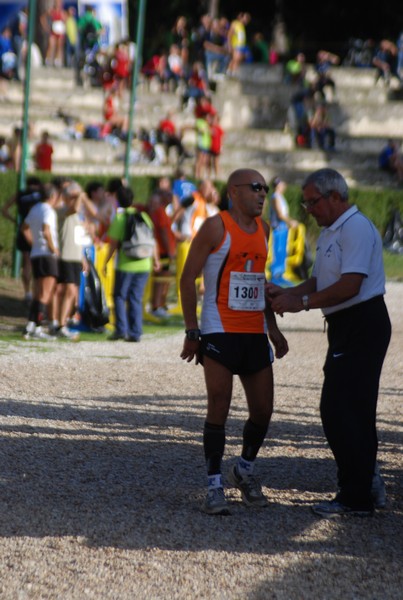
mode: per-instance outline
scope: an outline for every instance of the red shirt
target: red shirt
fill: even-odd
[[[173,136],[175,135],[175,127],[174,123],[170,120],[168,119],[164,119],[166,120],[162,120],[159,124],[159,130],[167,134]]]
[[[154,225],[154,232],[158,244],[159,250],[161,256],[173,256],[175,253],[176,240],[172,230],[172,223],[170,218],[167,214],[164,207],[160,206],[153,212],[150,215]],[[164,241],[163,243],[161,232],[162,230],[166,230],[168,237],[168,248],[166,248]]]
[[[211,125],[210,131],[211,133],[211,144],[210,151],[216,153],[214,154],[219,154],[221,151],[222,144],[222,140],[224,135],[224,131],[223,130],[219,125],[215,124],[216,125]]]
[[[208,114],[210,114],[215,115],[217,111],[216,110],[212,104],[208,101],[205,101],[201,103],[196,105],[194,112],[196,118],[203,118]]]
[[[45,171],[52,171],[52,158],[53,148],[51,144],[45,143],[39,143],[36,147],[36,163],[37,169]]]
[[[120,78],[124,79],[129,77],[130,73],[130,60],[128,55],[123,49],[117,49],[114,56],[114,61],[112,62],[113,66],[112,68],[115,75]]]

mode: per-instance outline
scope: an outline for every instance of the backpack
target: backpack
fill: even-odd
[[[155,244],[155,240],[153,230],[151,226],[147,224],[141,212],[136,212],[134,213],[126,213],[125,235],[121,245],[121,249],[128,258],[137,259],[149,258],[153,256]]]
[[[83,323],[88,326],[91,330],[102,330],[103,326],[109,322],[109,310],[102,285],[96,269],[91,259],[88,251],[85,251],[86,258],[89,266],[89,271],[85,277],[84,298],[84,304],[82,314]]]

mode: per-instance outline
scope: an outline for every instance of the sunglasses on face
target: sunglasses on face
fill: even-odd
[[[260,191],[264,190],[266,194],[269,192],[269,186],[262,184],[258,182],[250,182],[252,183],[235,184],[235,187],[248,186],[249,186],[252,191],[255,192],[260,192]]]

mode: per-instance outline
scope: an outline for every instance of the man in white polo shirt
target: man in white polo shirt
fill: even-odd
[[[320,406],[323,428],[337,464],[339,490],[335,498],[312,507],[313,511],[321,516],[333,516],[349,514],[370,515],[374,508],[382,508],[385,504],[385,489],[376,464],[377,445],[376,412],[380,375],[391,334],[391,325],[383,296],[385,292],[385,279],[382,255],[382,243],[380,235],[373,223],[353,205],[348,203],[348,184],[336,170],[326,168],[317,171],[308,176],[303,185],[303,205],[323,229],[318,239],[315,262],[311,277],[297,287],[283,289],[270,283],[266,286],[273,310],[279,314],[321,308],[327,322],[329,346],[324,367],[324,379]]]

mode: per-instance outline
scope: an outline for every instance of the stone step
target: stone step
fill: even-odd
[[[227,142],[235,141],[230,137],[224,146],[220,161],[222,168],[228,170],[248,166],[269,172],[271,177],[277,174],[285,172],[290,173],[294,172],[297,179],[303,175],[318,168],[329,167],[339,170],[355,182],[379,182],[388,183],[391,179],[379,170],[377,163],[377,155],[365,153],[358,154],[345,149],[334,152],[326,152],[316,149],[299,149],[295,151],[272,151],[236,145],[232,146]],[[78,140],[65,142],[59,141],[54,142],[54,172],[76,172],[81,173],[94,172],[98,169],[105,174],[110,168],[113,172],[122,168],[125,151],[125,145],[122,141],[116,148],[105,141]],[[133,146],[133,155],[136,159],[132,166],[140,166],[164,173],[175,167],[175,165],[159,165],[155,163],[150,163],[141,157],[141,144],[134,139]],[[188,168],[193,166],[195,160],[189,160],[184,164]],[[187,146],[192,149],[191,143]]]
[[[263,149],[269,151],[291,151],[295,150],[295,146],[292,134],[286,131],[251,129],[246,130],[228,130],[225,135],[224,139],[226,148],[234,146],[259,149]],[[385,138],[383,135],[379,137],[352,137],[342,134],[338,131],[336,138],[337,144],[337,149],[350,152],[358,155],[365,154],[378,156],[385,143]],[[398,143],[402,140],[392,136]]]
[[[334,80],[337,88],[365,88],[369,89],[375,87],[376,68],[358,68],[342,66],[332,66],[329,72],[330,77]],[[283,67],[280,65],[271,66],[262,64],[243,64],[240,68],[237,74],[232,79],[237,80],[243,83],[249,83],[258,85],[279,84],[284,81],[283,71]],[[314,65],[308,63],[307,68],[307,80],[312,81],[316,75]],[[228,80],[227,78],[219,81],[218,86],[225,86]],[[395,88],[400,86],[396,80],[392,80],[391,87]]]
[[[242,158],[239,163],[232,159],[229,163],[224,159],[224,155],[220,167],[219,179],[225,181],[235,169],[248,167],[258,169],[269,183],[273,177],[280,175],[288,182],[301,185],[307,175],[315,169],[329,166],[337,168],[333,163],[325,161],[300,161],[297,166],[291,166],[287,164],[260,164],[256,161],[249,163]],[[53,173],[61,175],[95,175],[122,176],[124,172],[124,160],[117,160],[109,164],[102,163],[59,161],[54,161]],[[369,187],[398,189],[398,184],[389,174],[373,169],[365,169],[353,168],[349,165],[337,166],[338,170],[342,173],[350,187]],[[173,177],[176,169],[175,164],[161,165],[140,161],[129,165],[129,173],[134,176],[145,175],[157,177],[166,176]],[[194,178],[194,165],[189,162],[181,167],[188,177]]]

